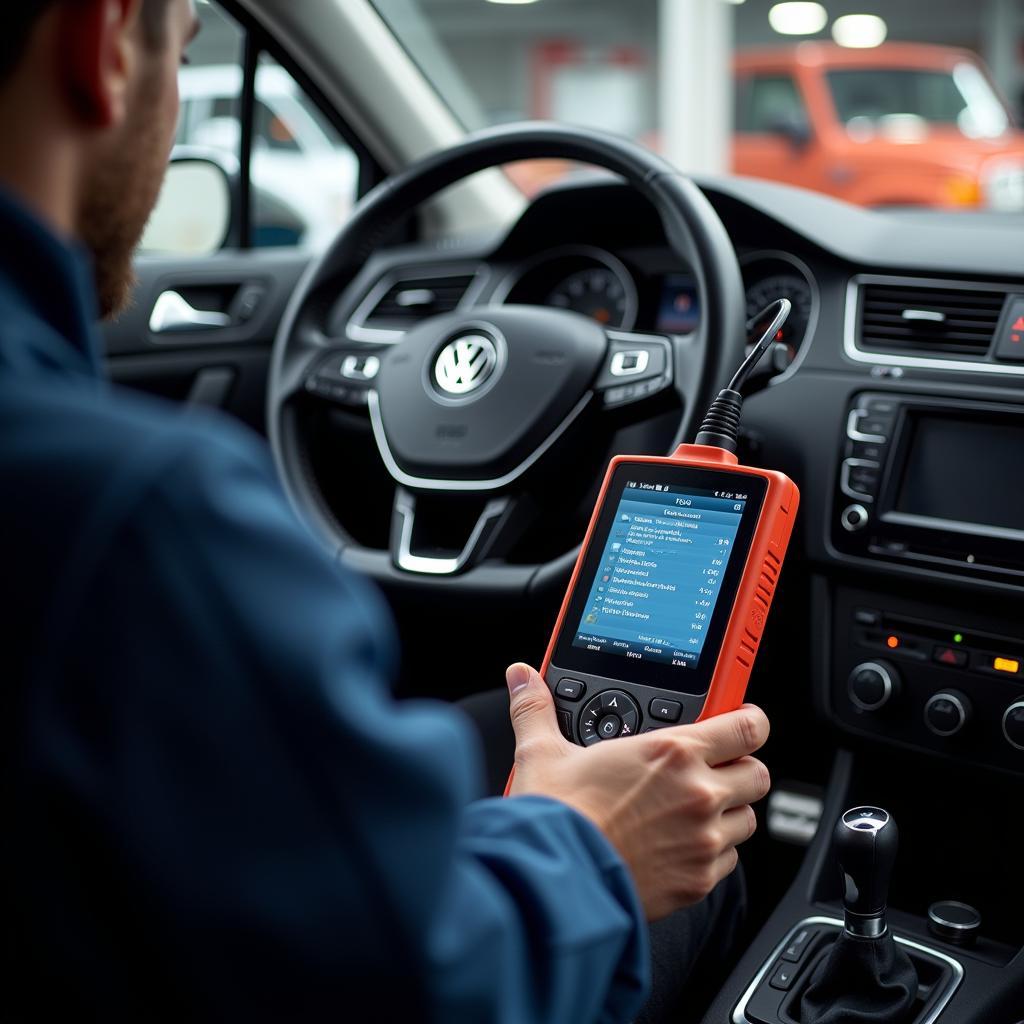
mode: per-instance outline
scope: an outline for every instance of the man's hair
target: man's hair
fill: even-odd
[[[58,3],[73,2],[78,0],[0,0],[0,86],[18,65],[33,28],[43,14]],[[164,16],[170,0],[143,0],[142,20],[147,41],[154,46],[161,45],[163,38]]]

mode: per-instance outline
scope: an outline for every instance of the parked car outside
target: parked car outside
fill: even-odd
[[[1024,211],[1024,138],[982,64],[968,51],[946,47],[894,43],[863,51],[809,41],[793,47],[745,51],[736,57],[736,116],[732,163],[735,172],[811,188],[865,206],[919,206]]]
[[[280,66],[265,63],[257,71],[252,180],[258,192],[294,211],[304,228],[301,244],[317,250],[330,241],[349,214],[357,194],[358,160],[336,131],[308,101],[290,74]],[[227,64],[183,68],[180,81],[182,108],[176,143],[223,151],[236,157],[240,150],[239,99],[242,87],[242,68]],[[294,238],[276,239],[272,231],[256,241],[266,245],[294,243]]]

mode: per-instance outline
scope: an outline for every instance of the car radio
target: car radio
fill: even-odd
[[[845,419],[844,453],[835,486],[831,534],[834,546],[843,553],[888,560],[955,574],[1024,585],[1024,489],[1018,486],[1020,452],[1024,450],[1024,410],[1017,406],[869,392],[857,395]]]

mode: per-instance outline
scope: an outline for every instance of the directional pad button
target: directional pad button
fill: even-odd
[[[580,716],[580,737],[583,744],[588,745],[607,739],[636,734],[640,722],[639,708],[631,696],[620,690],[608,690],[591,698],[584,707]]]

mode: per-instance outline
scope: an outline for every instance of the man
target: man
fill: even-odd
[[[392,702],[386,692],[394,644],[383,603],[365,584],[333,566],[288,510],[261,442],[222,420],[179,417],[165,405],[117,391],[101,382],[94,314],[115,314],[129,295],[131,254],[158,192],[177,117],[176,69],[197,24],[190,0],[17,0],[0,13],[0,465],[3,549],[6,1004],[18,1003],[26,1020],[69,1011],[89,1019],[347,1020],[369,1003],[377,1020],[627,1021],[641,1006],[649,974],[646,923],[700,901],[736,866],[736,847],[754,830],[750,803],[766,794],[768,773],[750,755],[766,740],[767,722],[753,707],[713,721],[583,750],[560,739],[547,689],[535,671],[517,664],[507,674],[518,747],[515,797],[477,801],[477,747],[462,716],[435,704]]]

